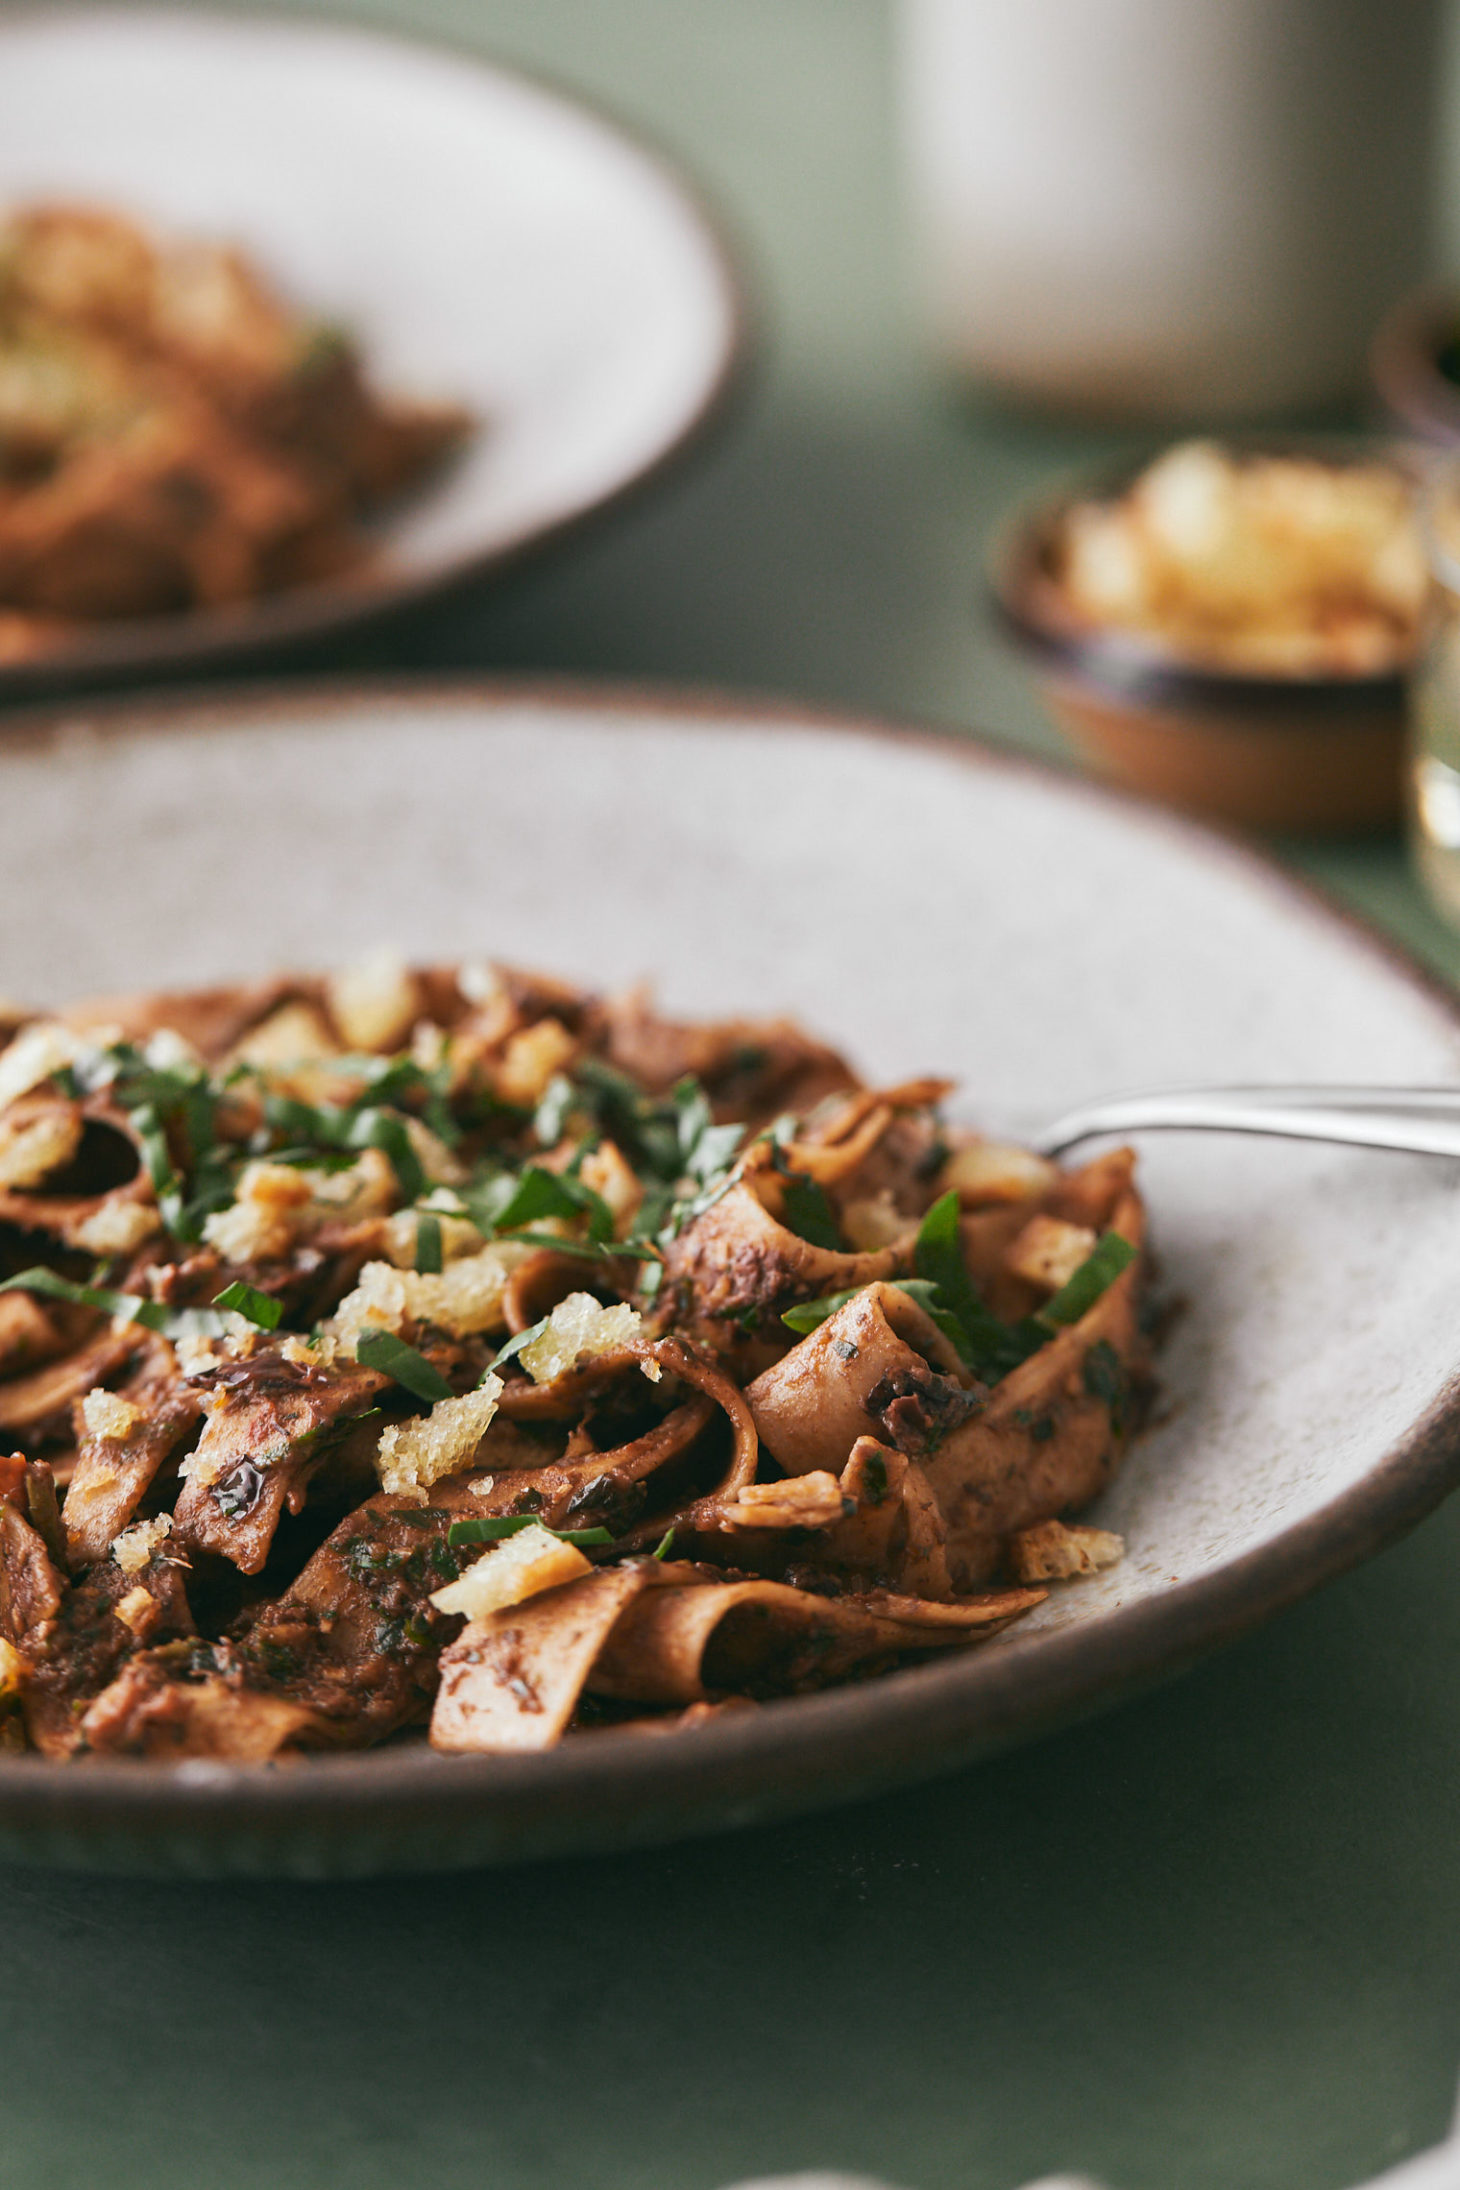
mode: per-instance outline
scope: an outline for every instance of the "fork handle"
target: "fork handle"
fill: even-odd
[[[1082,1107],[1053,1122],[1034,1138],[1032,1146],[1052,1157],[1088,1139],[1145,1130],[1227,1131],[1460,1158],[1460,1091],[1445,1089],[1298,1086],[1206,1088],[1140,1091]]]

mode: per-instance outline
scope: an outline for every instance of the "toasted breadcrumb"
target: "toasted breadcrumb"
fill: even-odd
[[[371,1260],[361,1268],[356,1285],[322,1327],[321,1336],[352,1348],[367,1327],[398,1332],[409,1312],[405,1273],[384,1262]]]
[[[420,1210],[400,1210],[387,1219],[383,1233],[383,1245],[389,1261],[398,1269],[414,1272],[419,1248]],[[480,1252],[486,1243],[479,1229],[466,1218],[449,1213],[431,1211],[439,1224],[443,1265]]]
[[[307,1184],[313,1208],[308,1212],[310,1222],[331,1220],[356,1221],[387,1213],[393,1206],[400,1190],[388,1158],[381,1150],[370,1148],[363,1151],[356,1162],[343,1170],[330,1171],[300,1166],[299,1175]]]
[[[125,1399],[101,1387],[96,1387],[87,1393],[81,1402],[81,1414],[88,1435],[95,1438],[117,1441],[127,1438],[146,1418],[144,1411]]]
[[[1083,1264],[1097,1245],[1096,1231],[1040,1213],[1033,1216],[1006,1251],[1003,1264],[1010,1273],[1053,1293],[1063,1287]]]
[[[584,1157],[579,1174],[584,1184],[600,1195],[614,1219],[615,1237],[626,1237],[645,1195],[643,1188],[616,1144],[606,1140]]]
[[[265,1334],[239,1317],[225,1313],[225,1320],[229,1327],[223,1334],[183,1333],[172,1342],[182,1375],[187,1379],[194,1379],[225,1362],[246,1359],[257,1349]],[[181,1472],[187,1472],[186,1461]]]
[[[389,1426],[382,1432],[375,1462],[385,1491],[425,1503],[427,1489],[437,1481],[466,1467],[495,1414],[502,1387],[501,1378],[489,1374],[478,1388],[461,1396],[439,1401],[424,1418]]]
[[[576,1054],[578,1044],[560,1021],[548,1017],[508,1039],[497,1075],[497,1092],[504,1101],[530,1109],[540,1101],[551,1079],[566,1068]]]
[[[591,1563],[577,1547],[562,1542],[540,1524],[535,1522],[490,1548],[463,1576],[433,1594],[430,1601],[441,1613],[464,1614],[469,1621],[478,1621],[591,1571]]]
[[[466,1169],[442,1140],[418,1118],[408,1116],[404,1118],[405,1131],[413,1149],[431,1184],[452,1186],[464,1184],[468,1176]]]
[[[310,1182],[291,1166],[256,1160],[244,1167],[232,1206],[206,1217],[202,1236],[228,1261],[239,1264],[285,1258],[291,1251],[312,1197]]]
[[[843,1495],[839,1481],[827,1470],[814,1470],[779,1482],[747,1485],[740,1490],[736,1501],[723,1509],[725,1518],[743,1529],[824,1528],[843,1518]]]
[[[0,1054],[0,1110],[75,1061],[83,1046],[81,1039],[68,1028],[56,1021],[44,1021],[25,1027]]]
[[[503,1297],[512,1272],[531,1250],[513,1242],[500,1242],[448,1264],[440,1274],[426,1274],[395,1268],[384,1262],[366,1263],[354,1291],[348,1295],[325,1327],[326,1334],[353,1347],[367,1326],[397,1331],[408,1317],[462,1337],[503,1327]]]
[[[521,1349],[518,1359],[536,1383],[548,1382],[570,1370],[579,1358],[610,1352],[640,1335],[642,1324],[638,1312],[624,1303],[604,1308],[590,1293],[570,1293],[553,1309],[541,1334]]]
[[[173,1524],[170,1516],[163,1514],[152,1519],[135,1522],[112,1542],[111,1556],[124,1573],[137,1574],[145,1569],[171,1534]]]
[[[1027,1149],[986,1139],[956,1149],[945,1164],[939,1179],[939,1191],[957,1190],[961,1202],[971,1206],[1020,1202],[1034,1199],[1048,1191],[1058,1177],[1057,1166]]]
[[[1399,467],[1383,463],[1335,463],[1307,456],[1236,456],[1211,441],[1184,441],[1164,453],[1114,502],[1076,503],[1064,514],[1059,545],[1060,581],[1072,607],[1087,622],[1146,635],[1186,658],[1249,674],[1314,675],[1374,674],[1401,666],[1415,651],[1428,595],[1429,579],[1411,481]]]
[[[885,1192],[877,1196],[851,1200],[843,1207],[841,1223],[844,1236],[853,1248],[862,1251],[877,1251],[907,1236],[915,1227],[915,1221],[897,1211],[890,1193]]]
[[[130,1255],[161,1228],[161,1216],[153,1204],[109,1195],[80,1222],[68,1231],[69,1242],[99,1257]]]
[[[1011,1539],[1009,1558],[1014,1577],[1023,1584],[1077,1578],[1118,1564],[1126,1550],[1121,1535],[1093,1527],[1068,1525],[1051,1519],[1021,1531]]]
[[[326,993],[330,1011],[347,1045],[354,1050],[370,1052],[392,1051],[405,1044],[420,1002],[417,983],[399,954],[384,947],[336,974],[328,983]]]
[[[165,1026],[157,1029],[148,1039],[144,1053],[148,1063],[154,1070],[180,1073],[199,1072],[206,1070],[204,1057],[193,1043],[175,1029]]]
[[[288,1067],[314,1062],[339,1055],[339,1046],[317,1008],[301,1000],[284,1004],[254,1028],[236,1045],[230,1061],[263,1068]]]
[[[141,1641],[146,1641],[159,1625],[160,1611],[157,1601],[146,1588],[138,1584],[113,1606],[114,1615]]]
[[[503,993],[503,983],[497,970],[487,962],[474,961],[462,965],[457,969],[456,980],[458,991],[468,1003],[480,1007],[493,1001]]]

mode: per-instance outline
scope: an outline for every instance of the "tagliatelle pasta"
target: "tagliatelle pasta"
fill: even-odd
[[[640,994],[612,1000],[507,968],[413,969],[380,957],[344,976],[109,1002],[0,1028],[0,1146],[30,1150],[0,1186],[0,1746],[52,1756],[217,1757],[252,1763],[426,1731],[441,1751],[488,1754],[674,1727],[987,1642],[1061,1585],[1118,1559],[1120,1539],[1068,1520],[1107,1484],[1136,1422],[1149,1371],[1142,1317],[1144,1214],[1127,1149],[1070,1172],[942,1123],[943,1081],[864,1089],[841,1058],[786,1021],[685,1025],[658,1017]]]
[[[386,398],[371,385],[353,343],[339,330],[302,317],[247,258],[223,242],[161,236],[104,205],[34,204],[0,212],[0,662],[38,656],[91,623],[212,608],[366,573],[373,558],[362,515],[422,479],[465,442],[473,422],[459,407]],[[394,1034],[388,1001],[374,985],[363,1028],[370,1047]],[[339,998],[343,1021],[351,1020],[352,1000]]]

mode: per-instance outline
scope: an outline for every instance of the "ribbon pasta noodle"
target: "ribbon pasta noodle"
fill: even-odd
[[[839,1056],[785,1020],[682,1024],[659,1016],[641,993],[611,999],[498,965],[417,969],[383,956],[343,974],[132,998],[0,1022],[0,1748],[55,1758],[205,1756],[253,1764],[425,1732],[442,1752],[491,1754],[669,1730],[988,1642],[1060,1584],[1118,1558],[1120,1540],[1071,1518],[1108,1483],[1136,1424],[1150,1372],[1142,1303],[1145,1218],[1127,1149],[1072,1170],[942,1123],[943,1080],[867,1089]]]

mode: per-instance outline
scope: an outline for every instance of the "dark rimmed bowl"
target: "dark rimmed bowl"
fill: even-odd
[[[1085,782],[949,736],[724,696],[508,679],[285,686],[15,718],[0,748],[8,903],[39,912],[0,923],[0,991],[35,999],[198,984],[342,959],[386,933],[423,960],[484,951],[614,987],[656,973],[669,1008],[706,1013],[772,1006],[802,1017],[880,1075],[926,1060],[966,1085],[958,1115],[1014,1132],[1099,1089],[1191,1079],[1355,1081],[1375,1071],[1416,1086],[1460,1083],[1460,1021],[1454,997],[1255,851]],[[1177,1672],[1410,1528],[1460,1481],[1460,1262],[1453,1179],[1426,1159],[1176,1133],[1150,1136],[1141,1154],[1169,1294],[1186,1304],[1161,1349],[1162,1402],[1099,1509],[1131,1553],[979,1650],[821,1695],[773,1701],[668,1739],[606,1730],[544,1753],[447,1758],[416,1742],[278,1767],[0,1756],[0,1859],[197,1876],[357,1876],[646,1845],[833,1804],[991,1756]]]
[[[1191,666],[1131,634],[1093,628],[1072,613],[1052,574],[1052,550],[1058,521],[1075,501],[1114,499],[1150,463],[1152,452],[1118,467],[1074,480],[1018,509],[996,536],[987,564],[987,584],[997,620],[1034,667],[1039,694],[1055,722],[1099,774],[1165,804],[1219,823],[1257,830],[1344,833],[1393,825],[1401,813],[1406,679],[1399,671],[1376,676],[1276,678]],[[1333,463],[1386,461],[1414,474],[1414,459],[1393,444],[1235,441],[1222,440],[1238,454],[1311,454]]]
[[[0,702],[291,657],[491,578],[585,528],[651,487],[707,438],[744,384],[752,338],[750,293],[720,219],[670,157],[575,93],[403,25],[395,31],[279,5],[16,0],[0,10],[0,201],[54,195],[141,213],[164,233],[229,237],[285,296],[356,332],[378,384],[462,402],[481,423],[454,459],[362,526],[369,555],[359,569],[247,600],[77,621],[52,644],[0,662]]]

